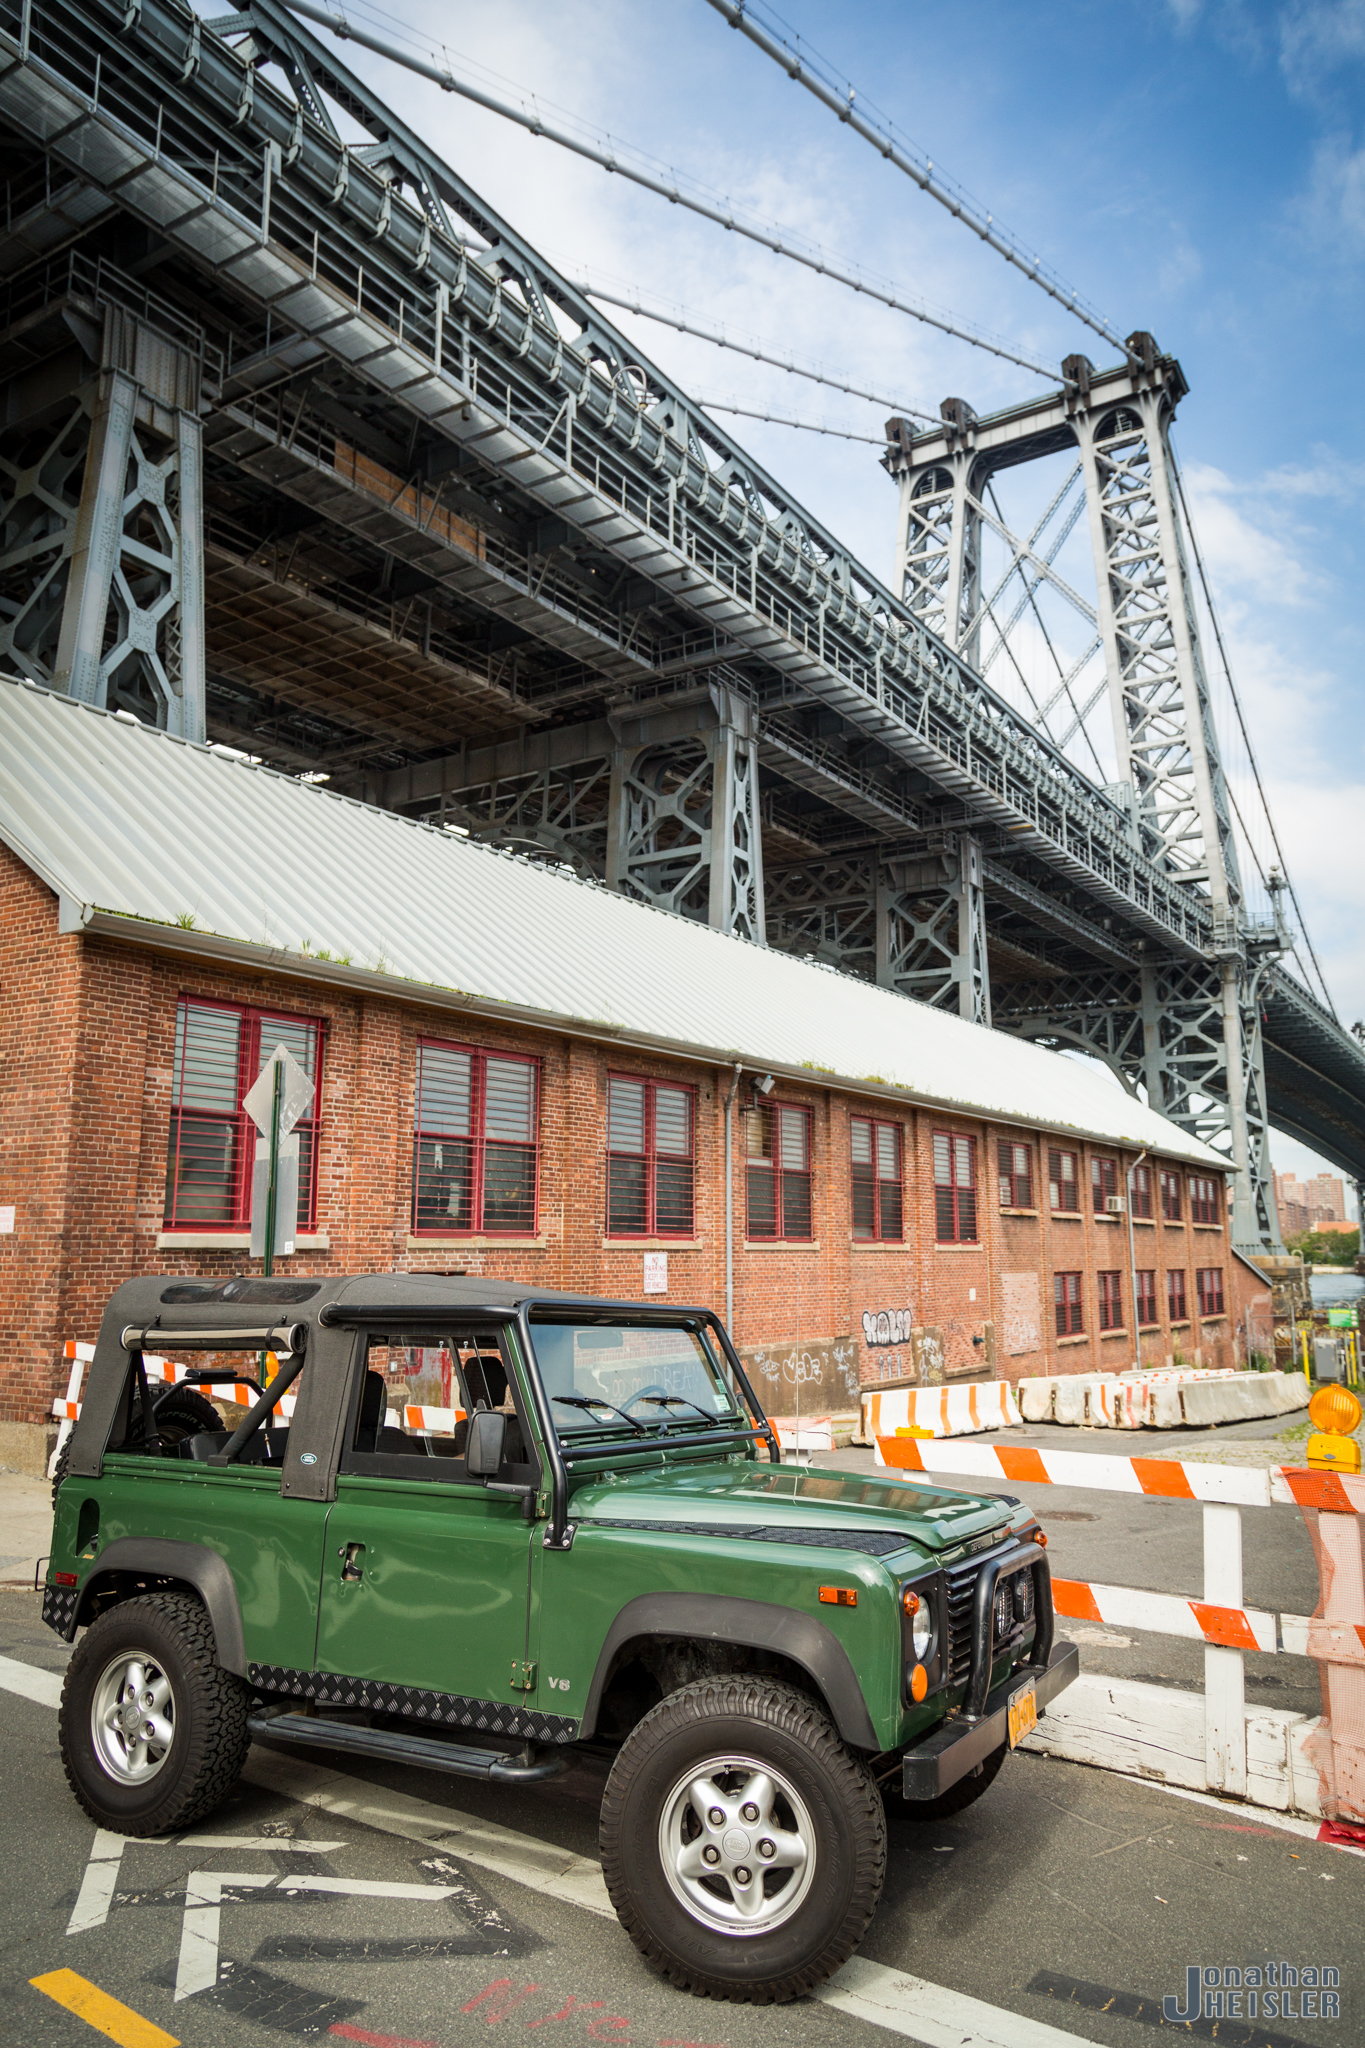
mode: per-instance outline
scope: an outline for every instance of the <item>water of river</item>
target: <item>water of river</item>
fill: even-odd
[[[1311,1297],[1315,1307],[1358,1302],[1365,1294],[1365,1278],[1349,1273],[1329,1273],[1315,1272],[1311,1277]]]

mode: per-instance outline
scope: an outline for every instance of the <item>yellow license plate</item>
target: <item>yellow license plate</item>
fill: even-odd
[[[1009,1748],[1014,1749],[1037,1725],[1037,1708],[1035,1683],[1031,1680],[1010,1698],[1007,1707]]]

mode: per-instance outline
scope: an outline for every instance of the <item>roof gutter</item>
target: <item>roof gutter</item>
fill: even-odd
[[[160,951],[276,973],[360,993],[385,993],[400,1002],[510,1022],[590,1042],[602,1042],[713,1067],[734,1068],[739,1049],[709,1046],[624,1029],[604,1020],[570,1018],[548,1011],[305,955],[289,950],[103,910],[59,894],[59,932],[145,944]],[[1047,1131],[1070,1139],[1089,1137],[1118,1147],[1125,1141],[1072,1124],[1051,1124],[1038,1117],[1026,1119],[991,1107],[801,1065],[750,1054],[744,1060],[802,1086],[833,1087],[864,1098],[917,1105],[1014,1129]],[[1172,1142],[1160,1148],[1170,1156],[1226,1173],[1226,1163],[1209,1148],[1191,1149],[1187,1135],[1171,1124]]]

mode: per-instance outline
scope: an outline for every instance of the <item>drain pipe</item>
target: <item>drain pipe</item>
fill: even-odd
[[[1130,1276],[1135,1354],[1135,1370],[1142,1371],[1138,1298],[1132,1199],[1133,1193],[1133,1175],[1148,1155],[1145,1147],[1126,1170],[1125,1176],[1128,1244],[1130,1264]]]
[[[726,1329],[733,1343],[734,1313],[733,1284],[733,1184],[732,1151],[733,1107],[740,1083],[741,1063],[735,1062],[733,1082],[725,1099],[725,1123],[724,1142],[725,1164],[725,1232],[726,1240],[725,1263]]]

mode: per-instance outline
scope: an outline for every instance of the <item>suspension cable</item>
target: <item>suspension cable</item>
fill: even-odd
[[[882,155],[1052,299],[1128,357],[1136,360],[1135,352],[1115,333],[1110,323],[1081,299],[1076,291],[1024,249],[964,194],[935,174],[932,160],[912,154],[910,147],[897,140],[892,123],[871,121],[855,109],[855,89],[845,80],[836,85],[824,62],[809,51],[804,57],[785,38],[772,34],[753,20],[744,0],[709,0],[709,4],[786,72]]]
[[[705,410],[729,414],[850,441],[885,447],[885,436],[870,436],[798,419],[766,410],[760,410],[710,398],[698,398],[694,402]]]
[[[723,329],[708,328],[697,324],[694,317],[657,310],[641,302],[640,297],[619,295],[585,282],[577,287],[589,299],[623,309],[686,334],[709,341],[722,348],[783,370],[791,374],[937,426],[942,422],[933,415],[845,382],[813,367],[804,365],[793,358],[773,355]]]
[[[1330,1013],[1336,1023],[1340,1021],[1309,934],[1306,922],[1277,833],[1239,697],[1184,489],[1182,474],[1172,445],[1171,461],[1184,518],[1228,687],[1275,852],[1299,920],[1299,927],[1312,960]],[[1255,852],[1245,822],[1242,828],[1255,860]]]
[[[530,112],[499,99],[441,67],[417,58],[311,0],[284,0],[291,10],[330,29],[341,40],[351,40],[508,120],[692,212],[875,301],[1055,383],[1057,371],[1033,358],[1022,355],[976,330],[904,298],[855,269],[841,267],[816,247],[808,251],[737,215],[727,200],[719,207],[684,191],[675,179],[670,183],[624,159],[617,149],[599,148],[547,123],[538,112]]]

